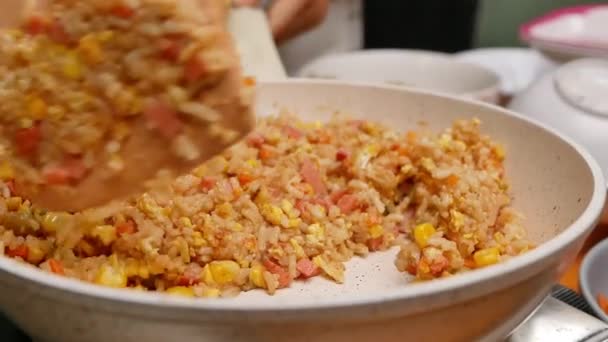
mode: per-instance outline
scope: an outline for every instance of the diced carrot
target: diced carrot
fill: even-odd
[[[64,275],[65,274],[63,266],[61,262],[55,259],[49,259],[48,262],[50,269],[53,273],[60,275]]]
[[[45,18],[39,15],[31,15],[27,20],[25,24],[25,31],[32,35],[44,34],[47,32],[49,25],[49,21]]]
[[[383,242],[384,238],[385,237],[381,236],[380,237],[372,239],[367,240],[367,245],[370,251],[376,251],[380,250],[380,248]]]
[[[27,257],[29,253],[29,248],[25,245],[24,244],[14,248],[8,248],[6,252],[7,255],[14,258],[19,257],[25,260]]]
[[[246,87],[247,86],[251,87],[256,85],[256,79],[253,77],[246,77],[243,79],[243,83]]]
[[[259,148],[265,143],[265,139],[264,136],[258,133],[251,133],[247,138],[247,142],[249,146]]]
[[[177,283],[178,286],[191,286],[196,284],[200,282],[200,277],[193,277],[189,275],[184,274],[178,278]]]
[[[412,275],[416,275],[417,273],[417,268],[416,264],[412,263],[408,264],[406,271],[410,274]]]
[[[392,151],[396,151],[400,149],[400,145],[396,143],[392,144],[391,143],[390,150]]]
[[[214,178],[210,177],[203,177],[200,184],[200,188],[205,191],[207,192],[214,188],[216,183],[216,181]]]
[[[188,60],[184,68],[184,76],[187,82],[196,82],[200,80],[204,77],[207,72],[207,69],[204,60],[199,56],[194,56]]]
[[[31,156],[37,152],[40,143],[42,138],[42,133],[40,128],[37,124],[29,128],[20,129],[16,132],[14,138],[16,145],[17,150],[20,155],[25,156]]]
[[[342,148],[339,148],[336,154],[336,160],[339,161],[343,161],[349,158],[350,156],[350,152]]]
[[[597,295],[598,304],[603,311],[608,314],[608,297],[607,297],[603,294],[601,293]]]
[[[279,288],[288,287],[291,282],[291,278],[289,274],[286,269],[269,259],[265,259],[263,263],[264,266],[268,272],[278,275]]]
[[[285,135],[286,133],[288,137],[294,139],[300,139],[303,135],[303,133],[299,130],[289,125],[285,125],[284,128]]]
[[[476,264],[474,260],[471,258],[467,258],[465,259],[464,260],[464,266],[470,269],[472,269],[476,268]]]
[[[249,183],[255,179],[252,175],[246,172],[245,172],[238,174],[237,178],[238,178],[240,184],[243,186]]]
[[[124,4],[117,4],[111,8],[110,13],[115,16],[125,19],[127,19],[132,18],[135,14],[135,10],[129,6],[128,6]]]
[[[452,187],[457,185],[459,181],[459,177],[456,175],[451,175],[447,177],[446,182],[448,185],[448,186]]]
[[[177,136],[181,131],[183,127],[183,123],[179,118],[177,111],[164,102],[158,100],[154,100],[149,102],[144,110],[144,114],[152,126],[160,132],[162,136],[168,139],[171,139]]]
[[[262,147],[259,151],[259,158],[263,161],[267,160],[272,158],[273,154],[272,150]]]
[[[302,258],[297,262],[296,267],[296,268],[300,273],[302,278],[310,278],[321,274],[321,271],[319,267],[310,260],[307,258]]]
[[[180,55],[182,47],[179,41],[175,39],[167,38],[161,38],[158,43],[158,48],[160,52],[160,56],[170,61],[176,61]]]
[[[132,234],[136,232],[136,226],[135,222],[131,220],[127,220],[127,221],[116,226],[116,231],[119,236]]]
[[[354,195],[348,194],[343,196],[338,200],[337,205],[340,209],[343,214],[349,214],[355,210],[358,206],[358,201],[356,196]]]
[[[322,179],[319,171],[315,165],[309,159],[305,159],[302,164],[300,171],[300,173],[305,182],[311,185],[316,194],[323,196],[327,195],[327,189]]]

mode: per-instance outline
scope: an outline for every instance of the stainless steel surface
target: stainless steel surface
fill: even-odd
[[[552,297],[548,297],[534,315],[530,318],[514,332],[507,342],[590,342],[608,341],[608,325],[602,321]]]

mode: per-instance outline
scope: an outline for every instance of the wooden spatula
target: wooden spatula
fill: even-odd
[[[143,191],[145,182],[155,177],[161,169],[176,174],[184,173],[233,144],[254,128],[251,106],[254,84],[253,80],[242,77],[239,62],[226,23],[228,10],[224,1],[214,0],[91,0],[86,2],[74,0],[46,0],[45,6],[26,10],[28,16],[20,25],[24,32],[4,32],[0,44],[0,138],[3,162],[14,171],[14,179],[8,179],[17,194],[31,200],[35,205],[52,210],[78,211]],[[12,7],[13,13],[24,10]],[[11,0],[1,5],[10,7]]]

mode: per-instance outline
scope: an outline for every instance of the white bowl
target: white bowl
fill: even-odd
[[[379,49],[377,50],[366,50],[325,56],[311,62],[301,69],[298,77],[329,79],[404,86],[445,93],[492,103],[498,103],[500,82],[499,77],[494,73],[486,68],[454,59],[451,55],[436,52],[412,50]]]
[[[8,258],[0,257],[0,309],[37,340],[51,342],[102,342],[228,341],[232,342],[293,341],[489,341],[502,340],[538,306],[549,292],[554,282],[567,268],[598,219],[605,199],[605,185],[599,165],[582,148],[548,128],[495,106],[400,88],[313,81],[288,81],[260,85],[257,103],[257,113],[272,114],[287,109],[308,119],[326,119],[337,110],[348,113],[355,118],[373,119],[401,131],[416,129],[422,120],[433,130],[445,128],[455,119],[476,116],[484,123],[483,131],[507,146],[506,170],[511,182],[516,206],[525,216],[530,238],[540,245],[527,253],[494,266],[431,282],[407,284],[407,277],[397,272],[393,264],[395,250],[373,254],[365,259],[354,259],[348,263],[345,284],[339,285],[317,277],[308,283],[299,282],[271,297],[260,291],[252,291],[231,299],[200,299],[176,298],[160,294],[105,288],[46,273]]]
[[[606,150],[608,143],[608,61],[596,59],[582,59],[564,65],[555,71],[546,75],[535,83],[525,92],[514,98],[509,108],[553,127],[586,147],[599,162],[606,176],[608,176],[608,154]]]
[[[564,8],[554,11],[523,25],[520,30],[520,37],[533,47],[541,51],[546,55],[558,61],[562,62],[584,57],[608,57],[608,4],[596,4],[594,5],[584,5]]]
[[[456,59],[465,62],[481,66],[493,71],[499,76],[501,81],[500,90],[503,95],[512,96],[523,91],[541,76],[555,68],[555,64],[533,49],[525,48],[481,48],[479,49],[469,50],[454,54]]]

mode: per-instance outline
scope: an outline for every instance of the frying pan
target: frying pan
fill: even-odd
[[[324,120],[337,110],[356,118],[370,119],[389,125],[399,131],[415,129],[422,120],[432,129],[446,128],[454,119],[477,117],[483,122],[483,131],[507,146],[506,172],[511,181],[515,207],[524,214],[531,239],[539,246],[523,255],[491,267],[431,282],[411,284],[406,276],[397,272],[393,264],[396,250],[373,254],[364,259],[356,258],[348,262],[345,284],[339,285],[320,278],[295,285],[272,296],[256,291],[247,292],[235,298],[218,300],[175,298],[159,294],[105,288],[46,273],[8,258],[0,258],[0,309],[37,341],[59,342],[136,341],[268,341],[495,341],[503,339],[539,306],[598,221],[606,196],[604,179],[598,164],[584,149],[551,129],[511,112],[493,106],[443,95],[402,88],[321,81],[292,80],[260,83],[255,111],[261,116],[289,110],[309,120]]]

